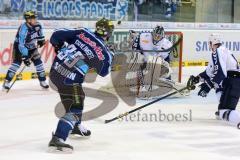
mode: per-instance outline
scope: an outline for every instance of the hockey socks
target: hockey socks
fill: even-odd
[[[81,115],[82,111],[83,110],[77,109],[71,109],[70,112],[66,113],[65,116],[64,116],[59,120],[55,134],[55,136],[57,136],[59,138],[63,139],[65,141],[67,138],[70,131],[73,130],[73,129],[75,125],[79,120],[79,115]]]

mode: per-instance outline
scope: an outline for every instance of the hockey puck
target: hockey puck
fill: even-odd
[[[120,19],[117,23],[119,26],[121,23]]]

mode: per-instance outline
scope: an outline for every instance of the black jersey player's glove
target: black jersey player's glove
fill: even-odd
[[[197,87],[195,85],[200,82],[200,77],[198,76],[194,77],[196,76],[191,75],[187,83],[187,86],[188,90],[193,90]]]
[[[45,40],[40,40],[42,41],[37,41],[37,44],[39,48],[40,48],[45,45],[46,41],[45,43]]]
[[[26,66],[30,66],[31,62],[29,57],[28,56],[24,56],[23,55],[22,60]]]
[[[201,88],[199,92],[198,93],[199,96],[206,97],[209,92],[210,92],[211,88],[207,83],[202,83],[199,87]]]

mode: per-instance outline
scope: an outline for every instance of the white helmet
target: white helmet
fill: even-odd
[[[220,44],[222,43],[222,35],[217,33],[214,33],[210,34],[209,38],[209,42],[210,42],[213,44],[211,45]]]

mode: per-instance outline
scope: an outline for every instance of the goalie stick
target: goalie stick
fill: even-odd
[[[189,88],[187,86],[179,90],[168,94],[164,96],[150,102],[146,104],[141,106],[129,111],[119,115],[120,116],[117,116],[111,119],[105,120],[105,123],[109,123],[116,120],[121,118],[127,116],[127,115],[137,111],[148,106],[164,99],[173,95],[178,94],[176,93],[181,92]]]

